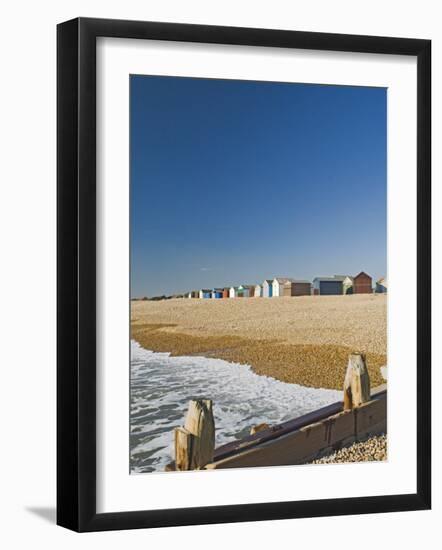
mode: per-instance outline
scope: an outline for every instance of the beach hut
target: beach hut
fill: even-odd
[[[353,277],[348,275],[335,275],[334,278],[342,281],[342,286],[343,294],[352,294],[353,292]]]
[[[376,293],[387,293],[388,284],[387,282],[387,278],[385,277],[381,277],[376,283]]]
[[[353,294],[370,294],[373,292],[372,285],[372,279],[369,275],[362,271],[357,275],[353,279]]]
[[[353,292],[353,277],[347,276],[346,276],[343,281],[343,294],[352,294]]]
[[[199,298],[202,299],[208,299],[212,297],[212,290],[210,289],[201,289],[199,292]]]
[[[192,299],[199,298],[199,292],[201,291],[194,290],[192,291],[191,291],[187,294],[187,298]]]
[[[262,297],[262,285],[258,285],[260,284],[256,285],[255,284],[254,291],[254,297]]]
[[[343,281],[334,277],[317,277],[313,279],[313,295],[343,295]]]
[[[223,298],[223,293],[224,289],[222,288],[215,288],[212,293],[212,298],[216,299],[220,299]]]
[[[230,288],[228,287],[224,287],[223,290],[223,296],[221,297],[225,298],[229,298],[229,296]]]
[[[237,298],[238,296],[238,287],[233,287],[232,285],[229,290],[229,298]]]
[[[243,297],[253,297],[254,295],[254,285],[243,285]]]
[[[287,285],[291,284],[294,280],[294,279],[282,277],[279,277],[272,280],[272,295],[273,297],[277,297],[284,296],[284,286]]]
[[[272,285],[273,281],[272,279],[268,279],[264,281],[262,287],[263,288],[262,293],[263,297],[272,297],[273,293],[273,287]]]
[[[295,280],[285,284],[283,290],[283,296],[300,296],[311,295],[311,285],[310,281],[304,280]]]
[[[237,297],[239,298],[250,297],[250,289],[251,287],[247,285],[241,285],[237,287]]]

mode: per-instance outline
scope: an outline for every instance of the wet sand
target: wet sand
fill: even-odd
[[[386,364],[386,295],[355,295],[351,296],[327,296],[307,297],[221,299],[217,300],[179,299],[160,301],[131,301],[131,336],[145,348],[154,351],[169,352],[173,355],[199,355],[218,358],[250,365],[257,374],[272,376],[279,380],[319,388],[342,389],[349,352],[362,352],[366,354],[368,369],[373,387],[384,382],[379,368]]]

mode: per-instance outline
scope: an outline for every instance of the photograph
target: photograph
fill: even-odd
[[[393,33],[377,25],[358,34],[324,22],[322,30],[274,27],[266,20],[254,27],[198,23],[189,16],[188,23],[137,19],[70,18],[57,26],[57,525],[80,532],[251,522],[414,511],[431,509],[431,39],[423,33]]]
[[[387,179],[387,88],[308,83],[237,80],[131,74],[129,78],[130,236],[130,409],[128,468],[131,474],[257,467],[387,461]]]
[[[10,550],[33,548],[41,540],[45,550],[145,548],[195,550],[195,544],[214,550],[272,550],[276,543],[314,550],[342,550],[344,541],[359,550],[425,548],[441,538],[442,510],[439,465],[442,458],[442,401],[436,393],[441,386],[442,316],[442,173],[442,141],[442,43],[440,3],[373,2],[364,12],[351,0],[303,2],[206,2],[201,0],[24,2],[4,3],[2,33],[4,86],[0,87],[4,141],[2,169],[2,368],[1,547]]]

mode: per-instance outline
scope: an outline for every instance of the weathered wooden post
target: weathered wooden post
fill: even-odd
[[[193,400],[189,402],[189,408],[185,420],[184,427],[175,428],[175,464],[176,470],[190,470],[201,469],[207,464],[213,461],[215,441],[215,427],[213,415],[212,400]]]
[[[349,360],[344,382],[344,410],[352,409],[370,400],[370,380],[366,364],[365,354],[354,353],[349,356]]]

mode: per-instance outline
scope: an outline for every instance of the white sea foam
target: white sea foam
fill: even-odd
[[[232,363],[219,359],[200,357],[172,357],[167,353],[156,353],[143,349],[137,342],[131,341],[131,416],[130,420],[131,436],[131,473],[139,473],[164,470],[165,465],[172,460],[173,448],[173,428],[182,425],[189,401],[193,398],[208,398],[213,400],[216,431],[216,446],[248,435],[251,426],[264,422],[274,424],[305,414],[342,398],[342,393],[334,390],[317,389],[281,382],[272,378],[255,374],[249,366]]]

